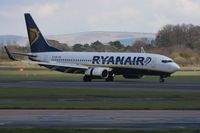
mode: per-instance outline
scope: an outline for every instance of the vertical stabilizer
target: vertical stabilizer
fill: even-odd
[[[42,34],[35,23],[33,19],[29,13],[25,13],[24,16],[25,16],[25,20],[27,29],[29,42],[30,44],[31,52],[56,52],[61,51],[53,47],[48,45],[48,44],[44,38]]]

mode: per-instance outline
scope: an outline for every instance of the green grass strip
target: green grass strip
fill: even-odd
[[[182,110],[180,109],[189,110],[200,110],[200,92],[173,92],[151,91],[134,91],[130,90],[98,89],[76,89],[54,88],[15,88],[13,87],[9,88],[0,88],[0,109],[137,109],[135,110],[144,109],[150,109],[155,110],[153,109],[172,110]]]

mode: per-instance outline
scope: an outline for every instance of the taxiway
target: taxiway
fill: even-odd
[[[0,110],[0,127],[15,128],[87,128],[92,129],[96,128],[101,129],[132,129],[136,130],[140,129],[144,130],[161,129],[171,129],[194,128],[200,128],[200,111],[175,111],[169,110],[165,111],[161,110]]]
[[[0,81],[0,87],[13,87],[17,88],[19,87],[34,88],[41,88],[39,89],[46,88],[57,88],[76,89],[114,89],[133,90],[142,90],[149,91],[153,90],[164,91],[180,91],[199,92],[200,90],[200,82],[171,82],[161,83],[153,81],[138,81],[140,80],[134,81],[129,81],[117,82],[119,81],[113,82],[90,82],[70,81],[48,81],[44,80],[42,81],[38,81],[32,80],[34,81],[26,80],[28,81],[24,80],[15,81],[9,80],[7,81],[3,80],[5,81]]]

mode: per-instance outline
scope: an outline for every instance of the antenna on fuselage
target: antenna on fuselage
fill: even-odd
[[[143,47],[140,48],[140,53],[146,53]]]

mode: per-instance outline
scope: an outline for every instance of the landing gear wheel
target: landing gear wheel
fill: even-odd
[[[92,78],[89,76],[84,76],[83,79],[84,82],[91,82]]]
[[[114,77],[113,76],[109,76],[104,80],[107,82],[113,82],[114,81]]]
[[[160,76],[160,83],[164,83],[165,81],[164,77],[162,76]]]

